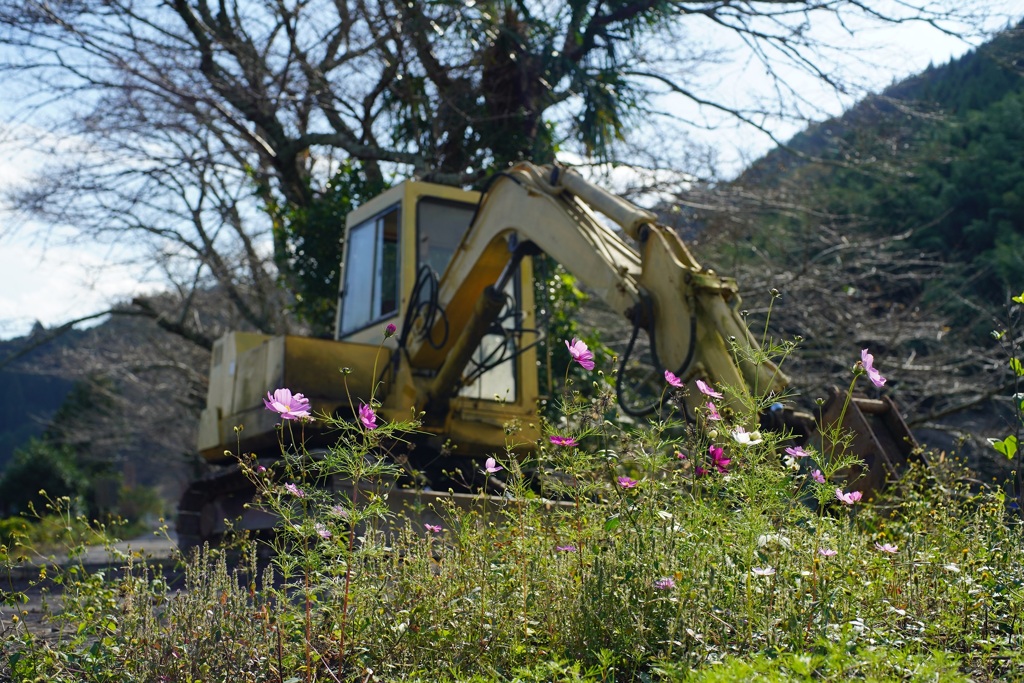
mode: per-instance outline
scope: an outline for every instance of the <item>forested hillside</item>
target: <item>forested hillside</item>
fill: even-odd
[[[145,316],[114,315],[98,326],[84,330],[48,331],[38,327],[31,336],[0,343],[3,418],[0,424],[0,499],[0,517],[13,494],[3,487],[13,486],[18,495],[33,497],[41,486],[39,478],[58,465],[73,471],[72,483],[86,487],[93,478],[112,476],[129,488],[138,485],[158,488],[169,500],[176,497],[181,487],[195,475],[194,444],[198,413],[205,395],[205,379],[208,356],[202,349],[166,332]],[[3,477],[5,466],[26,470],[24,477],[19,474],[15,485]]]
[[[933,256],[956,272],[961,284],[957,292],[974,303],[1003,305],[1008,293],[1017,294],[1024,285],[1024,76],[1024,34],[1016,29],[946,65],[932,68],[863,102],[840,119],[819,124],[754,165],[738,182],[748,188],[800,181],[808,206],[820,215],[848,218],[859,232],[881,236],[907,235],[907,246]],[[953,305],[954,322],[970,324],[963,309]],[[953,280],[937,283],[947,298]],[[811,164],[807,157],[823,161]]]
[[[0,372],[0,380],[5,388],[0,394],[0,414],[4,415],[0,427],[0,471],[5,466],[16,448],[26,443],[30,438],[42,434],[50,420],[55,415],[70,391],[72,383],[63,378],[20,372]]]
[[[813,126],[757,162],[732,183],[700,189],[693,204],[717,204],[718,210],[689,212],[704,225],[702,250],[721,270],[738,275],[756,327],[765,319],[771,287],[782,294],[772,307],[770,328],[781,338],[802,340],[787,365],[809,404],[847,368],[853,352],[869,346],[892,372],[886,391],[901,401],[912,425],[961,428],[963,437],[993,436],[1015,426],[1010,398],[1016,383],[1007,363],[1023,332],[1011,316],[1010,297],[1024,290],[1024,36],[1019,28],[944,66],[935,66],[862,102],[841,117]]]

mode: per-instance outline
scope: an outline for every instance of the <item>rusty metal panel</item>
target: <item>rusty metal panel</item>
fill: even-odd
[[[909,459],[923,457],[913,436],[892,400],[888,397],[874,400],[855,393],[847,406],[844,394],[833,388],[823,414],[822,425],[826,427],[837,425],[842,418],[841,432],[851,438],[846,447],[863,461],[864,467],[855,467],[842,474],[851,487],[862,491],[868,496],[881,490],[889,483],[900,477]],[[821,434],[821,452],[826,455],[833,450],[843,448],[843,443],[835,444]]]
[[[247,352],[261,345],[271,337],[262,334],[238,332],[230,332],[216,341],[213,348],[209,378],[206,406],[201,415],[198,437],[198,450],[205,454],[211,450],[220,457],[219,452],[222,448],[221,423],[225,416],[231,414],[234,408],[235,384],[239,358],[244,356]]]

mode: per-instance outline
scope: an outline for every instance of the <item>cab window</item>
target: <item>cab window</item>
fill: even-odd
[[[443,274],[453,256],[456,249],[469,227],[475,213],[475,205],[432,198],[421,198],[417,205],[418,247],[417,252],[418,268],[427,265],[439,276]]]
[[[506,290],[510,306],[501,313],[499,326],[484,337],[474,354],[467,371],[475,379],[459,391],[459,396],[484,401],[516,401],[516,345],[513,332],[518,314],[516,295],[518,282],[510,282]],[[476,205],[425,197],[417,203],[417,220],[418,238],[417,249],[418,267],[428,266],[438,276],[443,275],[475,215]]]
[[[339,337],[355,332],[380,320],[397,315],[399,298],[399,211],[397,207],[351,228],[348,234],[340,306]]]

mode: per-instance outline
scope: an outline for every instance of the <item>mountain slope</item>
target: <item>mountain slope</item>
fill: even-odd
[[[1024,79],[1024,33],[1019,26],[956,61],[928,70],[863,101],[842,116],[813,126],[755,163],[733,182],[703,189],[707,196],[688,197],[692,205],[718,205],[718,210],[697,213],[704,226],[701,250],[719,270],[739,278],[754,329],[768,329],[779,339],[802,341],[784,366],[804,392],[801,400],[809,406],[833,384],[846,384],[861,348],[870,348],[889,380],[885,391],[900,401],[912,426],[935,425],[950,429],[973,410],[982,410],[987,423],[969,422],[972,437],[1003,436],[1015,427],[1007,358],[1024,334],[1024,327],[1008,317],[1008,295],[1024,291]],[[998,343],[989,334],[994,329],[1012,331]],[[772,288],[782,293],[776,300],[766,293]]]

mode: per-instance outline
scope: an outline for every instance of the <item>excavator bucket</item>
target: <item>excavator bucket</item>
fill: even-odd
[[[833,386],[822,413],[822,430],[813,440],[825,454],[839,447],[828,437],[837,434],[833,429],[839,426],[838,439],[850,438],[846,447],[863,461],[863,466],[857,466],[844,473],[846,481],[869,497],[879,492],[889,483],[898,479],[911,459],[924,460],[924,456],[892,399],[888,397],[874,399],[855,393],[847,405],[845,394]]]

